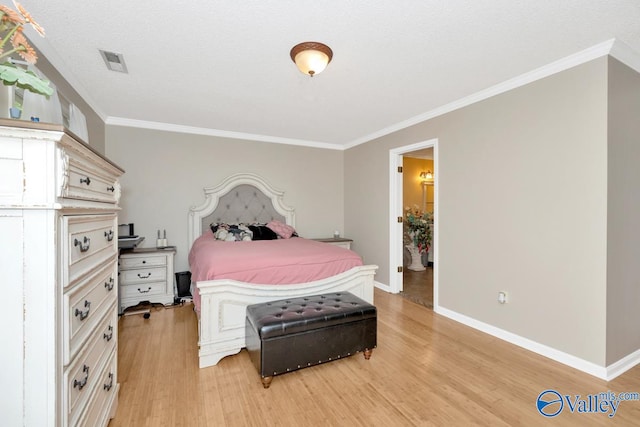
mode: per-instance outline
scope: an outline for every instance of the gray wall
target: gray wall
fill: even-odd
[[[638,224],[640,216],[640,145],[640,75],[614,59],[609,60],[609,119],[608,134],[609,138],[608,157],[608,198],[607,225],[608,229],[607,252],[607,365],[615,362],[640,348],[640,284],[636,267],[640,258],[640,228]]]
[[[389,149],[435,138],[439,138],[439,290],[441,306],[600,365],[610,364],[640,348],[640,337],[635,326],[640,322],[640,292],[632,267],[640,255],[640,230],[635,223],[640,211],[640,200],[635,183],[640,182],[638,136],[640,132],[640,75],[613,59],[602,58],[343,152],[113,126],[108,126],[41,54],[38,66],[56,85],[60,93],[81,108],[87,118],[91,146],[124,168],[121,222],[136,222],[136,231],[147,238],[143,246],[153,246],[157,229],[167,229],[170,243],[178,246],[175,271],[187,270],[186,216],[189,207],[203,202],[202,187],[216,184],[231,173],[253,171],[286,192],[285,201],[297,209],[297,229],[306,237],[330,236],[334,228],[355,240],[353,246],[366,261],[381,266],[375,280],[387,284],[389,279],[388,201]],[[509,304],[498,307],[495,297],[499,289],[509,292]]]
[[[368,261],[381,267],[375,280],[388,283],[390,269],[388,232],[389,220],[389,149],[435,138],[439,140],[438,201],[439,265],[439,305],[448,309],[600,365],[605,365],[605,343],[607,168],[607,57],[591,62],[350,149],[345,154],[345,225]],[[498,290],[508,291],[509,303],[501,306],[497,301]]]
[[[229,175],[242,172],[257,173],[274,187],[285,192],[284,202],[296,209],[296,229],[303,237],[331,237],[335,229],[344,233],[343,152],[331,150],[258,142],[113,126],[107,126],[107,156],[126,170],[121,180],[122,190],[120,223],[134,222],[136,234],[146,237],[142,246],[155,246],[156,229],[166,229],[169,243],[177,246],[176,271],[188,270],[187,215],[190,207],[204,203],[203,187],[216,185]]]
[[[69,101],[78,107],[85,116],[87,123],[87,127],[89,138],[88,144],[101,154],[105,154],[105,124],[103,120],[83,98],[77,92],[48,60],[42,54],[38,52],[38,60],[36,66],[49,80],[55,84],[59,94],[61,94]]]

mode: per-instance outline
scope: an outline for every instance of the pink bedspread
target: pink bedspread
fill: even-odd
[[[230,279],[248,283],[281,285],[305,283],[330,277],[349,270],[354,267],[364,265],[358,253],[333,245],[302,238],[253,241],[242,241],[228,242],[215,240],[212,233],[208,230],[194,242],[189,254],[189,261],[193,282],[220,279]],[[200,298],[196,288],[193,292],[195,308],[200,311]]]

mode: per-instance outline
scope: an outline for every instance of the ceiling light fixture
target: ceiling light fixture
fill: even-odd
[[[307,74],[312,77],[323,71],[331,60],[333,55],[332,49],[323,43],[315,42],[303,42],[293,47],[290,52],[291,58],[303,74]]]

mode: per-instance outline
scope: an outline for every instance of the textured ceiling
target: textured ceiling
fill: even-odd
[[[28,29],[27,35],[107,123],[156,126],[275,142],[288,142],[338,148],[366,141],[418,116],[613,38],[640,53],[640,0],[496,0],[316,1],[259,0],[123,1],[22,0],[22,4],[47,31],[44,40]],[[323,73],[311,79],[299,72],[289,57],[290,48],[301,41],[319,41],[331,46],[335,57]],[[123,53],[129,72],[125,74],[108,71],[97,49]]]

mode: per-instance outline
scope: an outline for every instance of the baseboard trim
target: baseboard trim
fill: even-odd
[[[473,328],[489,334],[508,342],[591,375],[604,380],[609,381],[615,378],[640,363],[640,349],[615,363],[607,367],[600,366],[596,364],[564,352],[488,324],[440,306],[435,306],[434,311],[438,314],[446,317]]]
[[[377,281],[374,281],[374,287],[382,290],[388,293],[392,293],[391,290],[390,286]]]
[[[610,381],[624,373],[639,364],[640,364],[640,348],[634,352],[624,357],[611,365],[607,366],[606,371],[606,380]]]

